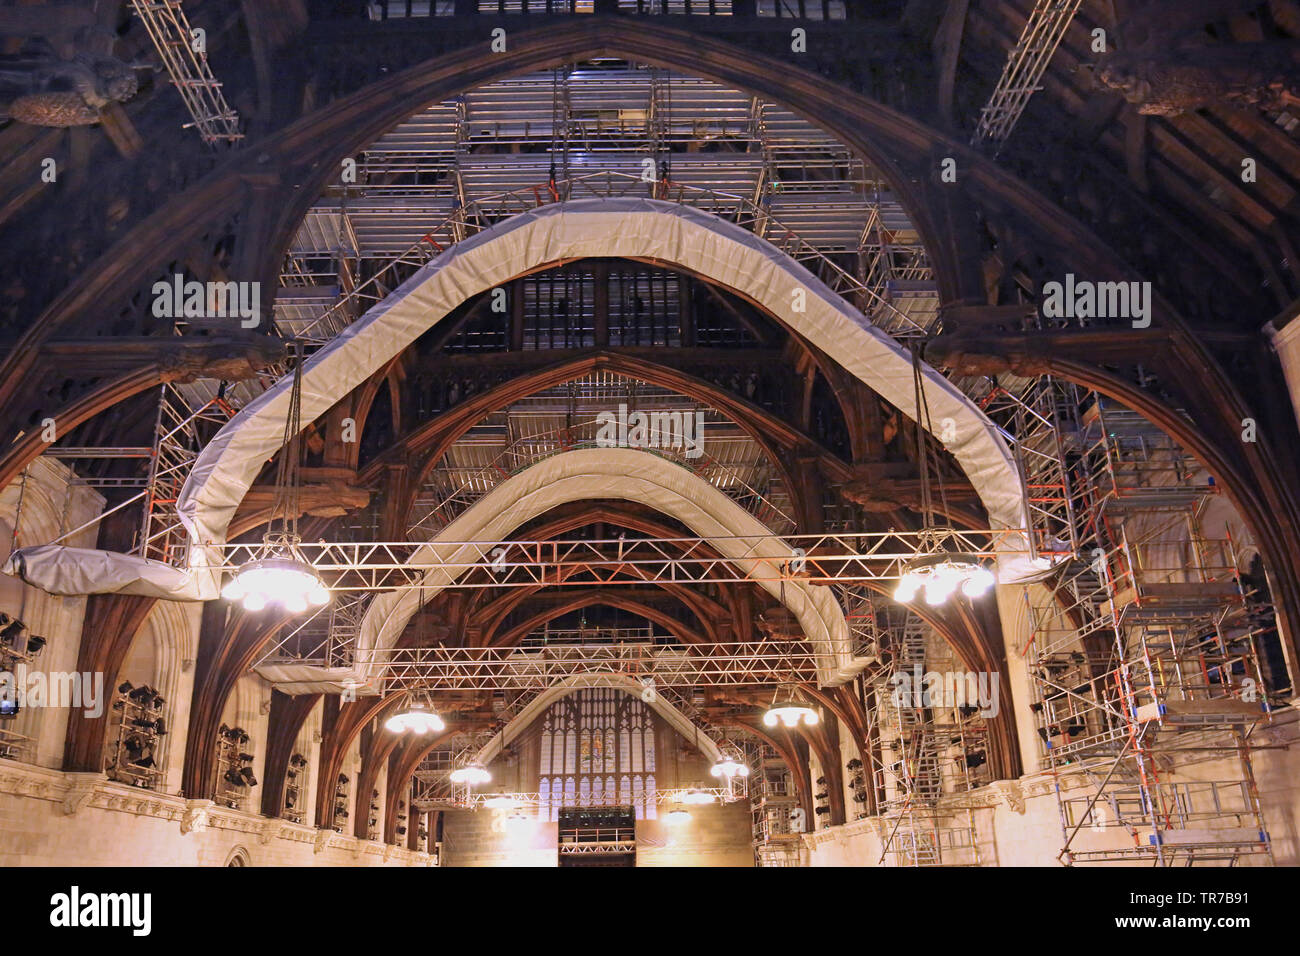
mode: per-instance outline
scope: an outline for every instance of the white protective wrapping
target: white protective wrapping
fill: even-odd
[[[179,601],[205,601],[218,598],[220,589],[219,576],[215,570],[204,568],[189,570],[141,557],[100,550],[53,545],[42,545],[15,550],[4,564],[3,571],[51,594],[73,596],[101,593],[122,593]]]
[[[487,742],[471,760],[471,764],[486,766],[502,752],[507,735],[514,740],[556,701],[577,690],[596,687],[611,687],[641,698],[686,740],[694,741],[708,760],[715,763],[722,759],[722,753],[708,732],[696,726],[691,720],[659,694],[645,695],[646,688],[635,679],[623,675],[609,674],[566,678],[540,693]]]
[[[302,421],[312,422],[467,299],[548,264],[587,257],[621,257],[654,260],[691,270],[759,304],[913,419],[917,414],[910,354],[796,262],[762,238],[689,206],[648,199],[586,199],[549,205],[518,215],[462,242],[440,255],[318,352],[303,366]],[[264,464],[281,446],[292,380],[287,376],[240,412],[201,452],[180,494],[177,511],[195,543],[191,563],[200,568],[214,562],[203,546],[223,543],[230,520]],[[932,422],[952,424],[946,444],[979,494],[995,529],[1027,528],[1024,489],[1012,456],[996,426],[952,384],[929,366],[923,368],[923,384]],[[87,562],[83,554],[59,548],[30,550],[25,556],[29,579],[59,593],[70,593],[63,581],[75,578],[79,594],[112,591],[153,594],[174,586],[167,598],[207,600],[217,595],[208,573],[195,583],[159,579],[136,558],[99,551],[112,560]],[[1045,566],[1031,558],[1026,538],[1008,535],[1002,538],[999,572],[1005,582],[1040,574]],[[140,580],[123,584],[135,573]]]
[[[492,550],[517,528],[562,504],[595,498],[618,498],[644,504],[676,519],[704,539],[747,576],[766,579],[757,582],[796,616],[817,657],[819,683],[840,684],[860,671],[867,661],[853,659],[851,641],[843,612],[829,588],[789,580],[782,586],[779,575],[795,554],[793,548],[736,503],[684,467],[646,451],[616,448],[595,448],[565,452],[540,461],[502,482],[458,517],[407,563],[427,570],[418,589],[383,592],[373,600],[361,622],[356,643],[357,683],[373,686],[385,671],[385,649],[392,648],[419,606],[463,574],[466,568],[446,568],[446,564],[490,563]]]

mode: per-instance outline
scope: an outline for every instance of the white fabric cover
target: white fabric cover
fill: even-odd
[[[762,238],[704,212],[674,203],[647,199],[623,198],[581,200],[544,206],[522,214],[455,245],[435,259],[311,358],[303,368],[302,421],[315,420],[467,299],[548,263],[593,256],[647,258],[687,268],[756,301],[846,368],[893,405],[915,419],[913,374],[909,353],[796,262]],[[288,376],[239,413],[201,453],[179,496],[178,512],[199,543],[220,543],[238,506],[267,459],[280,448],[292,381]],[[971,479],[996,528],[1028,527],[1021,482],[1013,459],[998,430],[975,405],[937,371],[926,367],[924,388],[933,423],[952,418],[955,438],[946,445]],[[804,289],[803,312],[795,312],[797,289]]]
[[[623,675],[610,674],[568,678],[541,692],[520,711],[502,730],[497,732],[470,762],[484,767],[501,753],[507,736],[515,739],[556,701],[580,689],[596,687],[612,687],[641,698],[645,689],[639,682]],[[669,725],[686,739],[697,743],[699,750],[714,764],[723,758],[721,752],[709,733],[699,728],[677,708],[656,693],[646,700],[647,705],[663,717]]]
[[[547,264],[591,256],[636,257],[684,267],[755,301],[825,352],[905,414],[916,417],[909,353],[807,271],[764,239],[697,209],[658,200],[622,198],[581,200],[538,207],[461,242],[440,255],[311,358],[303,368],[302,421],[311,423],[468,298]],[[202,451],[180,494],[177,511],[195,543],[191,562],[198,568],[214,563],[203,545],[223,543],[230,520],[265,462],[280,448],[292,381],[288,376],[242,410]],[[923,384],[933,423],[952,419],[954,439],[947,443],[985,505],[994,529],[1028,527],[1022,481],[1001,433],[972,402],[935,370],[925,367]],[[138,559],[102,552],[109,560],[89,559],[82,553],[62,548],[27,552],[28,579],[47,582],[61,594],[74,584],[82,594],[109,591],[150,594],[170,589],[167,598],[207,600],[217,595],[212,581],[188,584],[145,568]],[[1004,582],[1040,573],[1045,566],[1030,559],[1026,540],[1004,539],[998,567]],[[798,312],[797,290],[803,290],[803,310]]]
[[[220,589],[219,577],[214,571],[203,568],[188,570],[136,556],[100,550],[53,545],[42,545],[20,549],[12,553],[4,564],[3,571],[51,594],[77,596],[99,593],[123,593],[179,601],[204,601],[218,598]]]

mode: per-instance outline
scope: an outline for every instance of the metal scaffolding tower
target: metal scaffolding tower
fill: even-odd
[[[132,0],[132,7],[144,25],[174,85],[180,93],[193,120],[188,126],[197,128],[204,142],[210,146],[223,142],[234,142],[244,138],[239,129],[239,117],[226,101],[221,84],[210,70],[206,54],[206,44],[200,40],[202,33],[191,27],[180,0]]]
[[[1062,406],[1079,410],[1067,434],[1068,453],[1074,465],[1080,558],[1062,566],[1054,606],[1033,608],[1033,635],[1025,654],[1034,683],[1043,763],[1056,780],[1066,864],[1142,860],[1156,865],[1233,864],[1252,856],[1273,859],[1251,765],[1249,739],[1256,725],[1269,718],[1268,682],[1260,666],[1259,645],[1275,628],[1271,607],[1243,587],[1234,541],[1205,536],[1206,511],[1219,491],[1210,477],[1165,434],[1136,414],[1086,391],[1064,386]]]
[[[991,143],[996,152],[1008,139],[1033,93],[1040,89],[1039,85],[1055,52],[1081,4],[1081,0],[1037,0],[1015,47],[1011,50],[998,83],[981,113],[971,144]]]
[[[986,756],[983,722],[968,706],[948,700],[944,694],[932,695],[926,674],[954,674],[952,659],[919,618],[909,613],[896,623],[886,655],[888,663],[874,678],[881,760],[875,771],[876,792],[881,796],[880,818],[883,847],[880,862],[895,866],[977,866],[981,864],[972,808],[961,801],[960,794],[986,782]]]

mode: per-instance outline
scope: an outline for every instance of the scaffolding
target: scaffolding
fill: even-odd
[[[745,752],[750,769],[749,788],[752,838],[756,867],[791,867],[800,865],[801,834],[806,826],[798,799],[791,770],[770,746],[763,742],[755,740],[746,743]]]
[[[1254,780],[1249,743],[1253,729],[1269,718],[1270,683],[1260,666],[1260,642],[1276,635],[1272,608],[1244,586],[1235,542],[1206,536],[1207,510],[1219,489],[1194,460],[1153,424],[1106,399],[1071,386],[1061,386],[1064,406],[1078,410],[1066,434],[1080,557],[1061,566],[1052,605],[1031,608],[1033,629],[1025,655],[1033,681],[1042,762],[1054,779],[1064,843],[1060,856],[1065,864],[1142,860],[1153,865],[1236,864],[1250,857],[1273,859]]]
[[[982,109],[971,145],[990,143],[998,151],[1011,134],[1032,95],[1041,88],[1040,84],[1050,62],[1081,4],[1081,0],[1037,0],[1015,47],[1010,50],[1000,78],[988,102]]]
[[[880,758],[875,770],[875,786],[881,802],[878,823],[882,841],[881,864],[912,867],[981,865],[972,806],[964,803],[959,795],[988,782],[987,733],[977,702],[966,699],[964,678],[960,694],[948,695],[940,682],[928,680],[931,674],[956,675],[950,651],[915,614],[896,615],[890,643],[885,650],[886,665],[874,676]]]
[[[208,64],[205,43],[200,40],[202,33],[191,27],[180,0],[132,0],[132,7],[147,31],[173,84],[181,95],[192,120],[186,127],[196,128],[205,144],[214,146],[222,142],[234,143],[244,138],[239,129],[239,116],[226,100],[221,85]]]

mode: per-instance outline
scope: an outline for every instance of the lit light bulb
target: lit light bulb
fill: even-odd
[[[962,584],[962,593],[969,598],[977,598],[983,596],[996,582],[995,575],[985,568],[980,568]]]
[[[683,809],[676,809],[666,814],[666,822],[672,825],[681,825],[689,822],[691,818],[691,814],[687,811]]]
[[[714,764],[710,771],[712,776],[729,779],[735,777],[746,777],[750,771],[746,765],[732,758],[724,757]]]
[[[255,612],[263,610],[267,604],[266,596],[259,592],[250,592],[244,596],[242,602],[246,611]]]
[[[907,573],[902,579],[893,593],[893,599],[900,603],[910,603],[915,599],[919,586],[915,578],[911,575]]]
[[[308,606],[306,596],[299,594],[293,594],[286,597],[283,602],[283,606],[288,612],[296,614],[304,612]]]
[[[477,786],[490,782],[492,778],[490,773],[483,767],[475,765],[470,765],[453,770],[448,778],[454,783],[466,784],[470,786]]]
[[[322,606],[330,601],[330,591],[322,585],[318,585],[317,587],[311,590],[307,596],[308,602],[315,606]]]

